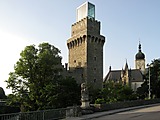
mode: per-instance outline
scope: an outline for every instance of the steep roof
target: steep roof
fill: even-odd
[[[110,70],[104,79],[104,83],[105,82],[109,80],[112,80],[117,81],[121,79],[121,70],[111,70],[111,72]]]
[[[143,82],[144,81],[142,72],[138,69],[130,69],[129,71],[128,69],[130,81],[133,82]],[[122,70],[111,70],[111,72],[110,70],[104,79],[104,83],[105,82],[109,80],[112,80],[116,82],[116,81],[120,81],[121,79],[121,74]]]
[[[142,72],[138,69],[132,69],[131,72],[131,76],[130,76],[131,78],[131,82],[143,82],[144,81]]]

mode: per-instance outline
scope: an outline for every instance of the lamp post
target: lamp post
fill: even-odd
[[[151,90],[150,87],[151,89],[150,80],[150,64],[149,67],[149,97],[147,98],[151,99]]]
[[[151,64],[147,64],[147,65],[149,68],[149,87],[148,91],[149,91],[148,99],[151,99],[151,84],[150,80],[151,76],[150,73],[150,68],[154,66]]]

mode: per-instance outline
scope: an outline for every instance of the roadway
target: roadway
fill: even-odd
[[[97,118],[93,118],[90,120],[160,120],[160,105],[156,106],[153,106],[145,108],[137,109],[124,112],[121,112],[110,115],[102,116]]]

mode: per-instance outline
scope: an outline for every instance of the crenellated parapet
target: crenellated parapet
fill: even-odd
[[[87,36],[88,39],[86,40],[90,43],[96,43],[102,45],[104,45],[105,41],[105,37],[103,36],[98,36],[100,37],[88,35]]]
[[[77,22],[72,25],[71,36],[73,36],[71,37],[76,36],[80,34],[85,34],[94,33],[95,35],[99,35],[100,33],[100,22],[94,19],[92,19],[87,17],[85,18],[84,18]]]
[[[103,46],[105,42],[105,37],[101,36],[100,38],[98,37],[93,36],[89,35],[82,35],[84,36],[71,40],[73,39],[69,40],[68,41],[67,43],[68,49],[75,48],[73,47],[78,46],[86,42],[91,43],[95,43],[99,44]]]
[[[78,46],[85,42],[86,38],[86,35],[82,35],[84,36],[71,40],[73,39],[69,40],[68,41],[67,43],[68,49],[75,48],[73,47]]]

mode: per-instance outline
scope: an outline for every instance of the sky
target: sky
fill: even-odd
[[[0,86],[4,89],[6,94],[12,93],[10,89],[6,89],[6,84],[4,81],[8,79],[8,74],[14,70],[14,65],[18,60],[20,56],[20,52],[25,48],[25,46],[34,44],[37,45],[44,42],[48,42],[56,47],[61,50],[62,64],[67,63],[68,61],[68,49],[66,44],[67,40],[71,37],[71,25],[76,22],[76,8],[85,2],[87,0],[0,0],[0,64]],[[104,71],[103,76],[105,76],[109,69],[111,65],[113,70],[122,69],[127,61],[130,68],[134,69],[135,55],[138,51],[138,45],[140,40],[142,47],[142,51],[145,55],[146,64],[151,62],[154,59],[160,58],[160,55],[158,51],[160,51],[160,9],[160,0],[91,0],[88,1],[94,4],[96,8],[96,20],[101,21],[101,34],[106,37],[106,41],[104,45],[104,65],[103,69]]]

